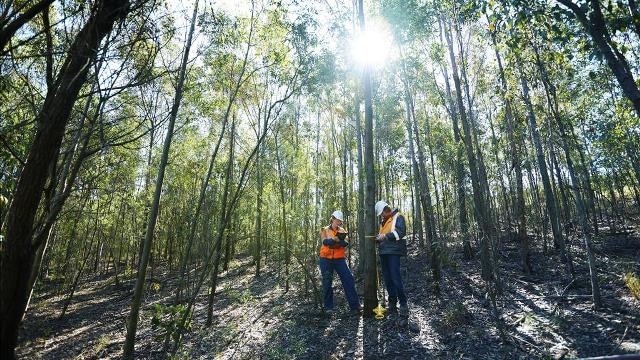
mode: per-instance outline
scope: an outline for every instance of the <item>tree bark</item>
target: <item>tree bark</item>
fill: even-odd
[[[367,66],[363,69],[362,78],[363,94],[365,106],[364,133],[364,164],[366,184],[365,189],[364,204],[365,216],[364,223],[365,235],[372,236],[377,233],[376,224],[377,222],[374,207],[376,195],[376,184],[374,164],[375,163],[373,139],[373,110],[372,99],[371,68]],[[369,317],[373,316],[373,309],[378,305],[377,292],[377,275],[376,252],[374,241],[368,241],[363,238],[364,246],[364,303],[363,316]],[[366,31],[364,14],[363,0],[358,0],[358,15],[361,31]]]

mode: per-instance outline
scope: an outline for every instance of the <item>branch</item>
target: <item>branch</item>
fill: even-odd
[[[39,13],[47,9],[54,0],[42,0],[30,8],[25,12],[18,16],[16,19],[9,23],[0,30],[0,52],[4,49],[6,45],[17,31],[25,24],[33,18]]]

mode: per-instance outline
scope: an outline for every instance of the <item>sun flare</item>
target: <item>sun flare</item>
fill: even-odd
[[[375,68],[379,68],[385,65],[388,61],[391,55],[391,50],[393,38],[386,24],[379,21],[373,21],[368,23],[365,31],[358,31],[352,39],[351,48],[351,56],[356,63],[361,66],[369,66]]]

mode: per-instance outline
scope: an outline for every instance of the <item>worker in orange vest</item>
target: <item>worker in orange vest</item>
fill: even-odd
[[[322,228],[321,233],[322,244],[320,250],[320,254],[319,265],[322,276],[324,311],[328,314],[332,314],[334,308],[332,283],[333,279],[333,271],[337,272],[343,286],[346,298],[353,314],[359,314],[361,308],[356,290],[354,278],[345,260],[345,253],[349,244],[346,240],[347,231],[342,227],[343,221],[343,215],[341,211],[337,210],[332,213],[330,225]]]
[[[405,237],[406,231],[406,227],[404,218],[397,209],[392,209],[390,205],[383,201],[378,201],[375,205],[376,216],[381,218],[379,232],[376,238],[380,260],[380,264],[383,277],[388,296],[388,311],[392,314],[397,313],[397,303],[400,302],[400,315],[404,318],[408,317],[407,297],[404,290],[400,268],[400,256],[406,256],[407,250]]]

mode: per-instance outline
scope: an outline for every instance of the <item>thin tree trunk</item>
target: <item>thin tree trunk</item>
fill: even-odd
[[[211,326],[213,318],[213,304],[216,292],[218,280],[219,267],[222,250],[221,247],[224,236],[225,230],[228,232],[227,225],[221,220],[229,217],[227,208],[228,202],[228,195],[230,190],[230,186],[233,179],[233,169],[235,142],[235,118],[234,118],[231,126],[229,140],[229,155],[225,175],[225,183],[222,197],[217,236],[219,239],[216,243],[214,249],[211,251],[215,252],[215,258],[211,275],[211,284],[208,299],[206,327]],[[197,296],[196,292],[193,296]]]
[[[560,249],[562,259],[566,264],[568,273],[575,278],[572,259],[565,243],[565,240],[560,230],[559,220],[557,212],[556,201],[551,185],[538,129],[535,115],[529,95],[529,90],[528,83],[521,72],[520,77],[523,99],[527,108],[529,125],[529,128],[536,153],[536,157],[542,180],[545,194],[545,199],[554,238]]]
[[[481,271],[482,277],[490,286],[490,296],[494,297],[492,285],[495,279],[494,269],[491,263],[491,257],[489,245],[494,235],[492,228],[491,222],[489,218],[490,214],[487,208],[486,197],[478,172],[477,160],[473,150],[472,136],[470,127],[463,101],[461,83],[459,76],[458,68],[454,52],[452,37],[448,28],[444,26],[444,33],[448,46],[450,60],[451,64],[456,95],[458,113],[463,127],[464,136],[462,139],[464,143],[471,176],[475,209],[475,213],[479,228]]]
[[[429,181],[424,163],[425,163],[424,151],[421,145],[420,135],[416,121],[413,100],[409,91],[407,83],[404,83],[405,91],[405,104],[407,115],[408,140],[411,154],[413,154],[413,142],[415,137],[418,158],[416,162],[414,156],[414,170],[420,185],[419,197],[423,213],[423,218],[427,232],[427,238],[429,245],[429,250],[432,273],[432,279],[435,293],[439,295],[440,291],[441,269],[440,262],[439,239],[435,229],[434,218],[430,192]]]
[[[592,248],[591,237],[591,230],[589,225],[588,218],[582,195],[579,190],[579,182],[575,173],[574,166],[571,158],[567,140],[567,134],[562,121],[559,116],[557,107],[554,112],[558,116],[556,119],[562,141],[562,147],[564,151],[569,173],[572,183],[572,187],[577,210],[579,217],[582,230],[583,239],[587,255],[587,259],[590,281],[592,289],[592,297],[595,308],[601,308],[601,299],[595,259]]]
[[[459,115],[453,97],[449,81],[449,75],[446,66],[442,67],[445,79],[445,87],[447,98],[449,105],[448,107],[453,126],[454,141],[456,148],[456,172],[455,176],[458,205],[458,216],[460,227],[460,235],[463,245],[463,253],[464,259],[469,260],[473,257],[473,253],[469,239],[470,236],[466,205],[466,199],[465,180],[466,174],[464,170],[464,146],[461,139],[461,132],[459,126]],[[443,36],[443,26],[442,21],[439,21],[440,42],[446,46]]]
[[[167,166],[170,149],[174,131],[175,124],[182,98],[190,49],[197,19],[198,1],[194,3],[194,9],[188,34],[182,58],[175,95],[169,118],[168,125],[158,170],[153,200],[148,219],[143,248],[143,251],[138,272],[130,313],[127,324],[127,334],[124,346],[123,358],[131,360],[134,356],[135,335],[137,330],[138,316],[140,309],[144,288],[147,266],[152,245],[157,218],[165,171]]]

